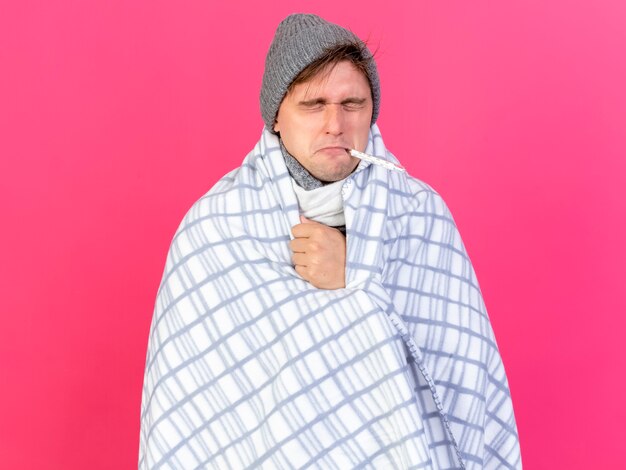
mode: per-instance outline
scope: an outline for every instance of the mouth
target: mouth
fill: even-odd
[[[350,149],[348,147],[342,146],[328,146],[322,148],[318,150],[318,152],[322,152],[328,154],[342,156],[342,155],[346,155],[350,156],[350,152],[349,154]]]

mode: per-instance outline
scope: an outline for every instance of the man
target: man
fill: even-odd
[[[267,56],[261,92],[261,110],[266,127],[257,145],[239,168],[222,178],[187,214],[172,243],[153,318],[145,375],[141,422],[140,468],[516,468],[521,466],[516,428],[506,378],[475,276],[449,212],[440,197],[429,186],[393,168],[395,157],[386,150],[376,124],[381,96],[374,57],[354,34],[314,15],[291,15],[279,25]],[[370,161],[360,160],[350,150],[372,154]]]

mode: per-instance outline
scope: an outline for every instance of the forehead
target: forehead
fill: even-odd
[[[337,63],[330,64],[322,69],[308,80],[297,84],[288,92],[287,97],[294,99],[301,99],[305,97],[321,97],[330,99],[348,96],[352,96],[366,98],[371,96],[370,84],[364,72],[356,67],[349,61],[341,61]]]

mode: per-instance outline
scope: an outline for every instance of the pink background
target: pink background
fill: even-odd
[[[151,311],[170,240],[186,209],[227,171],[237,166],[259,137],[262,125],[257,103],[264,56],[278,21],[292,11],[311,11],[349,27],[376,46],[383,93],[380,125],[387,145],[416,176],[435,186],[451,207],[477,271],[510,380],[526,469],[626,467],[623,439],[626,414],[624,355],[626,255],[625,236],[626,9],[624,2],[518,1],[359,2],[351,1],[206,2],[120,1],[78,2],[26,1],[4,2],[0,10],[0,248],[0,467],[28,469],[119,469],[136,467],[142,377]]]

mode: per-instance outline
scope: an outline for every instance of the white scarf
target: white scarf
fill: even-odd
[[[296,181],[292,179],[292,184],[302,215],[309,219],[332,227],[336,227],[345,225],[345,220],[343,207],[342,190],[344,180],[337,181],[311,190],[306,190],[299,185]]]

